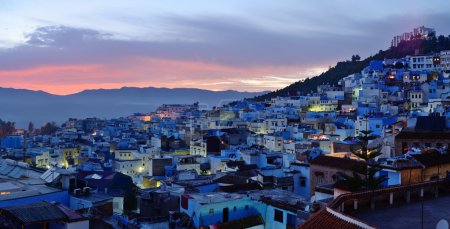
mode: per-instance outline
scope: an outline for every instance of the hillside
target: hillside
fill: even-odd
[[[400,43],[398,47],[392,47],[387,50],[381,50],[376,54],[360,61],[346,61],[338,62],[336,65],[320,75],[296,82],[284,88],[259,96],[254,97],[253,100],[262,101],[279,96],[287,96],[300,92],[300,94],[306,94],[316,90],[317,86],[325,83],[332,84],[336,84],[341,79],[351,74],[362,71],[372,60],[382,60],[386,58],[400,58],[409,55],[415,55],[417,50],[419,54],[424,54],[432,52],[436,52],[450,49],[450,36],[446,37],[442,36],[432,38],[428,40],[414,40]]]

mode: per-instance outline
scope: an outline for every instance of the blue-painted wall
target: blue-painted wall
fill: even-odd
[[[306,164],[296,165],[291,164],[291,168],[296,171],[298,171],[298,173],[294,174],[293,178],[294,180],[294,193],[298,194],[299,195],[308,200],[310,197],[310,169],[309,165]],[[302,178],[306,179],[305,180],[305,186],[302,186],[301,181]]]
[[[34,203],[44,201],[54,201],[62,204],[68,207],[70,206],[70,200],[68,191],[58,191],[60,192],[56,192],[47,194],[39,195],[28,197],[12,199],[13,200],[8,200],[0,201],[0,207],[4,207],[22,205]]]
[[[22,148],[23,144],[23,137],[21,136],[7,136],[0,140],[0,142],[2,147],[9,148],[13,148],[17,149]]]

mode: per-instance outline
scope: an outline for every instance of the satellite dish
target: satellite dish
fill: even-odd
[[[443,219],[442,219],[437,223],[436,228],[437,229],[449,229],[449,224],[447,220]]]

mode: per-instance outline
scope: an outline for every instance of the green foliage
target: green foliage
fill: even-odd
[[[378,53],[363,60],[359,61],[358,55],[353,55],[352,61],[347,61],[339,62],[333,67],[317,76],[298,81],[284,88],[259,96],[253,98],[253,100],[262,101],[270,99],[279,96],[287,96],[297,92],[301,94],[307,94],[316,91],[318,85],[327,84],[336,85],[340,79],[352,74],[361,72],[365,67],[369,65],[371,60],[383,60],[386,58],[400,58],[409,55],[413,55],[417,53],[424,53],[437,52],[450,49],[450,36],[446,37],[441,35],[438,38],[434,37],[428,40],[420,39],[402,42],[396,47],[392,47],[385,51],[381,50]]]
[[[359,149],[352,151],[352,154],[358,157],[364,164],[364,166],[360,168],[355,168],[352,172],[352,176],[342,173],[339,174],[343,179],[349,187],[352,190],[356,191],[364,189],[373,190],[381,187],[382,183],[388,179],[385,177],[375,176],[380,170],[378,164],[375,160],[375,158],[382,154],[380,148],[368,148],[369,141],[375,139],[375,136],[371,135],[372,131],[361,131],[362,135],[358,137],[361,146]]]

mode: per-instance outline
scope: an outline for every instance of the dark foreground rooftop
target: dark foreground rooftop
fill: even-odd
[[[382,209],[361,211],[348,214],[371,225],[380,228],[421,228],[421,201],[416,201],[409,204],[404,204]],[[424,219],[423,228],[435,228],[437,223],[442,219],[444,219],[450,222],[450,194],[445,196],[441,196],[437,198],[426,198],[424,201]]]

